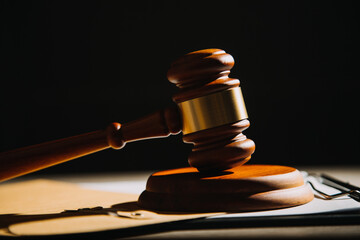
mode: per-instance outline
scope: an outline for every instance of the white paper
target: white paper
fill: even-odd
[[[81,187],[94,190],[108,191],[111,192],[127,193],[136,194],[141,194],[144,190],[146,185],[146,181],[118,181],[114,182],[107,182],[95,183],[93,182],[89,183],[83,182],[85,183],[78,183]]]
[[[319,213],[340,212],[344,212],[356,210],[360,210],[360,203],[346,196],[331,200],[326,200],[322,198],[314,191],[315,196],[314,200],[306,204],[294,207],[275,210],[259,211],[253,212],[233,213],[222,215],[213,216],[208,218],[228,218],[249,217],[272,216],[302,215]],[[146,185],[146,181],[118,181],[116,182],[86,183],[79,183],[80,186],[89,189],[115,192],[141,194],[141,192],[145,190]],[[302,172],[305,179],[311,181],[316,188],[328,194],[335,194],[340,192],[333,188],[318,182],[316,178],[308,176],[306,172]]]

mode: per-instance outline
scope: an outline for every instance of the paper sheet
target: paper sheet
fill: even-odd
[[[40,179],[22,182],[5,184],[0,184],[0,236],[29,236],[86,233],[124,229],[171,222],[205,217],[217,213],[163,213],[141,209],[137,204],[138,194],[118,193],[85,189],[74,184]]]
[[[210,218],[231,218],[246,217],[275,216],[298,215],[335,212],[345,212],[349,211],[360,210],[360,203],[346,196],[332,200],[325,200],[314,191],[315,196],[316,196],[314,200],[307,204],[290,208],[275,210],[259,211],[255,212],[233,213],[207,217]],[[123,181],[121,182],[93,183],[80,183],[79,185],[85,188],[99,190],[114,192],[132,193],[139,194],[145,189],[146,181]],[[305,180],[310,180],[315,186],[317,188],[329,194],[335,194],[340,192],[333,188],[320,183],[314,177],[308,176],[306,172],[302,172]]]
[[[0,236],[29,236],[96,232],[117,229],[122,229],[185,220],[204,218],[211,220],[232,219],[245,219],[249,217],[258,217],[262,219],[275,216],[302,216],[316,213],[343,212],[355,210],[360,211],[360,203],[348,197],[344,197],[334,200],[325,200],[318,198],[307,204],[290,208],[266,211],[235,213],[214,213],[194,214],[174,213],[170,214],[147,211],[141,209],[137,206],[136,201],[140,193],[145,189],[146,181],[125,181],[92,183],[84,182],[76,185],[67,183],[43,180],[30,181],[0,185]],[[316,183],[313,178],[313,183],[319,189],[330,194],[337,193],[337,191],[320,183]],[[76,209],[85,209],[80,212]]]

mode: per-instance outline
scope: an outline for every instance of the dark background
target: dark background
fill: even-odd
[[[250,163],[296,165],[317,165],[358,164],[359,134],[359,112],[358,55],[355,50],[358,44],[358,11],[353,1],[106,1],[0,1],[1,46],[0,131],[0,150],[3,151],[100,129],[112,121],[125,122],[130,121],[171,104],[171,97],[178,89],[165,79],[171,62],[180,56],[191,51],[207,48],[222,48],[235,57],[235,65],[230,76],[240,79],[251,124],[245,134],[255,141],[257,148]],[[179,135],[167,138],[131,143],[121,150],[107,150],[41,171],[43,173],[113,171],[162,169],[185,166],[191,146],[183,143]]]

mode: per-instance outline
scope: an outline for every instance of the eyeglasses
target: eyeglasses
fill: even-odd
[[[315,187],[315,185],[308,179],[307,181],[312,188],[318,193],[326,199],[335,199],[346,195],[350,197],[359,202],[360,202],[360,188],[351,184],[347,182],[342,181],[326,174],[308,174],[308,176],[314,177],[317,181],[323,184],[331,187],[340,191],[340,193],[332,194],[328,194],[322,191]]]

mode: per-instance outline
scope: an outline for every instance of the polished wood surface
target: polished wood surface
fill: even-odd
[[[107,129],[27,147],[18,149],[0,154],[0,181],[23,175],[35,171],[108,148],[121,149],[127,142],[158,137],[165,137],[171,134],[178,134],[182,128],[182,117],[176,107],[170,107],[133,122],[122,124],[116,123],[110,124]],[[232,56],[219,49],[206,49],[187,54],[174,62],[168,72],[168,79],[182,89],[173,98],[176,103],[236,87],[240,84],[239,80],[227,77],[234,64]],[[201,171],[217,171],[231,168],[243,164],[249,160],[255,149],[255,143],[241,133],[249,126],[249,120],[240,121],[183,135],[184,142],[194,144],[194,148],[188,158],[190,165]]]
[[[147,182],[146,189],[139,198],[138,203],[143,207],[149,209],[168,211],[194,212],[221,211],[244,211],[265,210],[289,207],[304,204],[313,199],[313,194],[310,188],[305,184],[300,172],[294,168],[284,166],[268,165],[245,165],[240,166],[220,172],[212,173],[199,172],[196,168],[183,168],[157,172],[151,175]]]
[[[205,49],[203,50],[195,51],[182,56],[173,62],[167,74],[168,80],[180,88],[179,92],[173,96],[174,102],[181,102],[231,88],[239,86],[240,82],[238,79],[229,78],[230,71],[234,65],[234,60],[231,55],[220,49]]]
[[[239,79],[229,78],[230,71],[234,64],[234,60],[231,55],[220,49],[205,49],[198,51],[192,52],[181,57],[172,64],[167,74],[168,80],[180,88],[179,92],[173,96],[173,100],[177,103],[221,91],[225,91],[229,89],[239,87],[240,83]],[[184,135],[183,142],[194,144],[194,147],[188,159],[189,165],[196,168],[200,171],[217,171],[227,169],[244,164],[250,159],[255,150],[255,146],[254,142],[246,137],[242,132],[250,126],[250,122],[246,119],[244,120]]]
[[[172,134],[176,134],[181,131],[181,127],[179,114],[177,108],[172,107],[164,110],[158,111],[139,120],[121,125],[120,123],[112,123],[106,129],[62,139],[22,148],[6,152],[0,154],[0,181],[2,181],[19,176],[42,169],[86,155],[109,148],[120,149],[124,147],[127,142],[157,137],[166,137]]]

